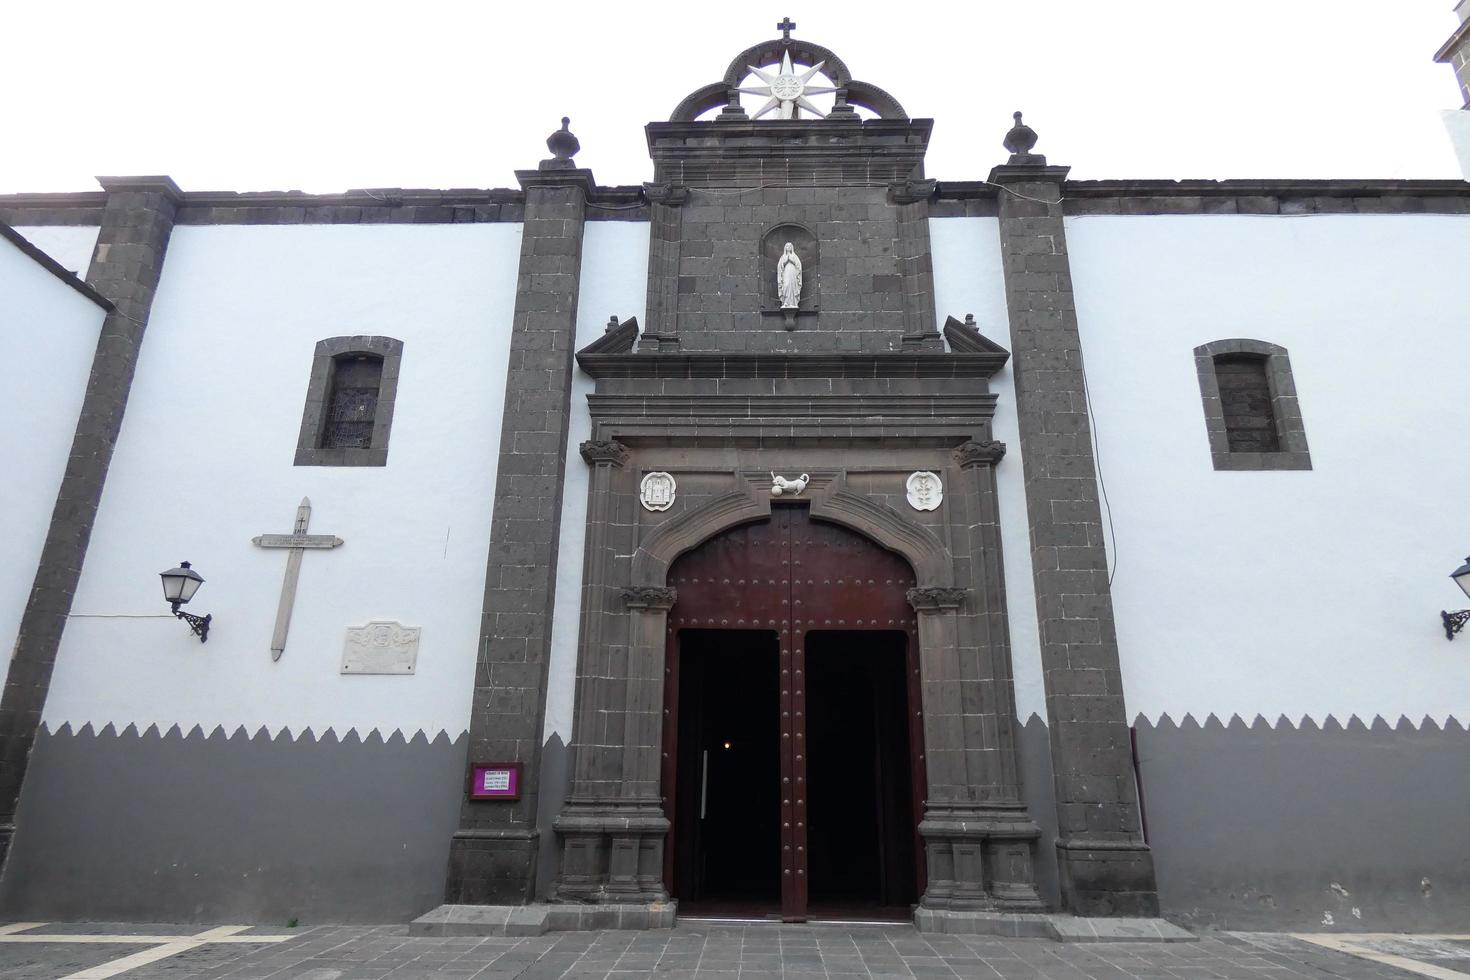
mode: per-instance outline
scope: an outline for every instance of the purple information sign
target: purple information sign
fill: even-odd
[[[520,796],[519,788],[522,763],[517,762],[508,763],[475,763],[471,766],[469,796],[471,800],[518,800]]]

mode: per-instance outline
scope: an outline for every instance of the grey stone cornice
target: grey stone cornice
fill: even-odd
[[[978,326],[968,325],[953,316],[948,316],[942,332],[952,351],[958,353],[982,352],[1009,355],[1005,348],[979,332]]]
[[[618,323],[616,327],[609,327],[601,337],[588,344],[582,351],[591,354],[610,353],[626,353],[631,352],[639,336],[639,325],[636,316]]]
[[[171,178],[165,175],[147,175],[145,176],[100,176],[95,178],[107,194],[130,192],[163,194],[177,204],[183,199],[183,192]]]
[[[988,179],[990,183],[1001,184],[1024,182],[1045,182],[1060,183],[1066,180],[1071,168],[1066,166],[1028,165],[1003,164],[991,169]]]
[[[1067,215],[1094,214],[1470,214],[1470,182],[1457,180],[1104,180],[1100,181],[1069,181],[1062,185],[1063,210]]]
[[[990,378],[1005,365],[1010,356],[1003,352],[948,353],[920,352],[809,354],[688,352],[648,354],[622,354],[594,353],[586,349],[577,354],[578,364],[593,378],[681,379],[696,378],[778,378],[884,379],[899,378]]]
[[[593,419],[659,419],[683,421],[706,418],[730,421],[762,420],[771,425],[787,419],[792,425],[814,419],[879,421],[883,420],[986,419],[992,417],[998,396],[987,392],[900,394],[869,393],[861,394],[753,394],[685,393],[589,394],[586,399]],[[1001,447],[995,458],[1004,452],[1003,444],[995,443]]]
[[[223,191],[184,192],[177,205],[176,224],[309,224],[514,222],[522,220],[525,196],[521,189],[426,189],[372,188],[320,194],[297,191],[237,192]],[[103,192],[0,195],[0,219],[14,225],[82,225],[99,223],[107,195]],[[595,187],[588,197],[588,220],[647,220],[648,207],[641,186]]]
[[[591,170],[582,168],[563,168],[559,169],[515,170],[515,175],[523,190],[528,190],[533,187],[562,187],[573,186],[582,188],[590,198],[595,192],[597,185]]]
[[[1067,180],[1061,185],[1066,214],[1155,214],[1470,213],[1470,182],[1459,180],[1315,180],[1289,179],[1193,180]],[[525,193],[519,189],[383,189],[355,189],[339,193],[194,191],[181,193],[176,224],[444,223],[521,221]],[[105,191],[0,194],[0,220],[13,225],[86,225],[100,223]],[[989,181],[938,181],[931,205],[933,216],[992,215],[1001,187]],[[647,201],[643,186],[595,187],[588,199],[588,220],[647,220]],[[1008,168],[1030,174],[1041,168]]]

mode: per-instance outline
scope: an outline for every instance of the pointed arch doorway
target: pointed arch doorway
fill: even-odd
[[[916,831],[925,787],[917,625],[905,593],[916,583],[906,560],[847,528],[811,520],[806,506],[775,505],[768,520],[727,530],[680,556],[667,575],[679,598],[668,615],[665,664],[662,798],[670,829],[665,849],[664,883],[681,904],[681,914],[777,915],[789,921],[828,917],[906,917],[924,888],[922,846]]]

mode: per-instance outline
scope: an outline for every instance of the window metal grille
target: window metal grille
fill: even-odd
[[[328,407],[327,423],[323,428],[323,448],[371,448],[381,384],[382,359],[369,357],[337,358],[334,364],[332,391]]]

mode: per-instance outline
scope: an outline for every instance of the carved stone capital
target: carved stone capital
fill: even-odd
[[[918,612],[933,612],[959,609],[966,595],[966,590],[957,588],[915,588],[907,591],[906,597],[911,606]]]
[[[684,185],[665,182],[666,183],[643,183],[643,192],[645,199],[654,204],[662,204],[673,207],[678,207],[688,202],[690,194],[689,188]]]
[[[581,443],[579,449],[582,458],[590,465],[605,463],[620,467],[624,466],[628,462],[629,454],[627,447],[615,440],[589,440]]]
[[[890,184],[888,188],[888,199],[891,204],[910,204],[928,200],[934,195],[937,185],[935,180],[907,180]]]
[[[955,462],[962,468],[968,468],[979,465],[993,465],[1003,458],[1006,452],[1006,444],[997,440],[977,441],[971,440],[954,449]]]
[[[637,586],[623,589],[621,595],[628,608],[667,610],[673,606],[677,599],[676,589],[669,587]]]

